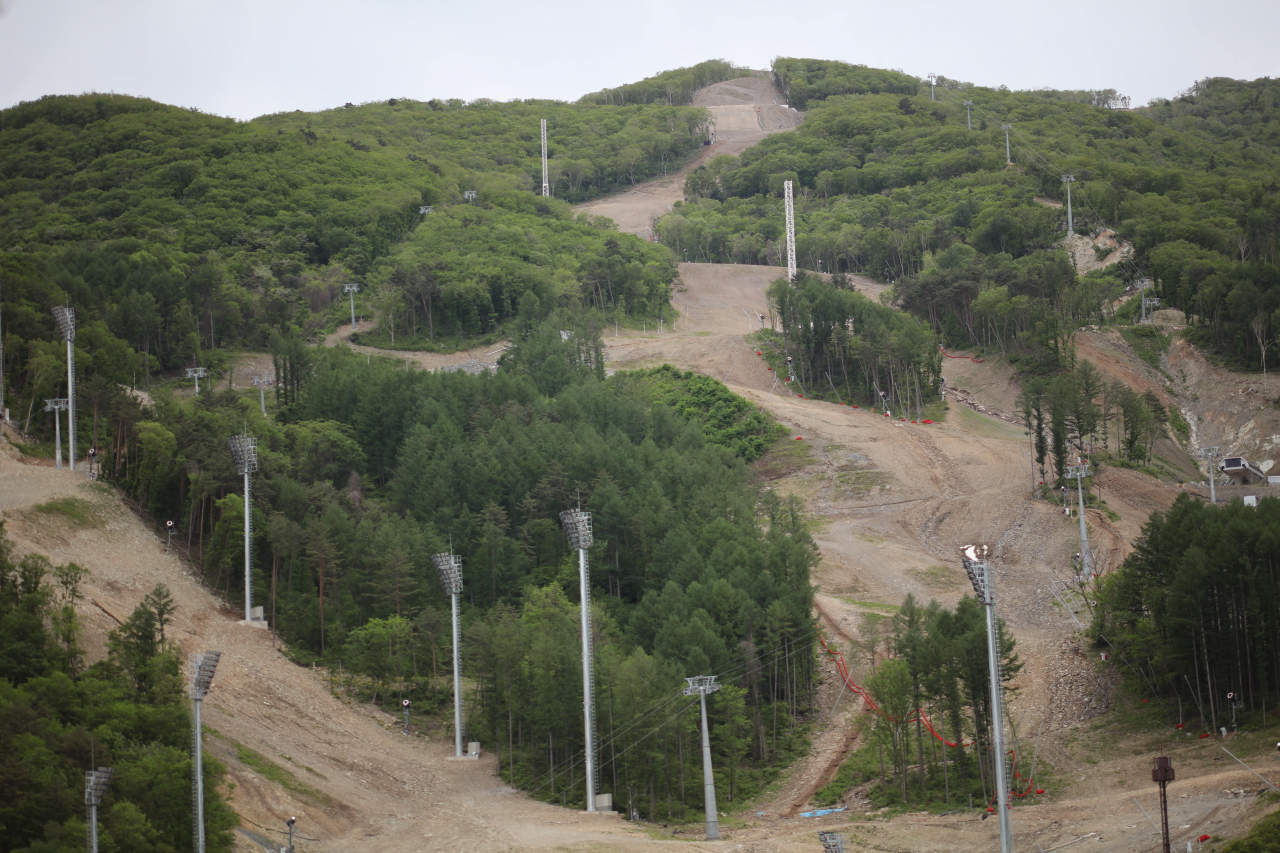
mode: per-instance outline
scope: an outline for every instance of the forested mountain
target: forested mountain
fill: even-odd
[[[953,345],[987,343],[984,326],[1012,324],[1007,342],[1028,353],[1071,326],[1100,321],[1126,283],[1145,271],[1154,274],[1166,305],[1182,308],[1197,327],[1198,339],[1246,364],[1259,361],[1260,343],[1280,331],[1280,258],[1274,237],[1280,226],[1280,154],[1270,141],[1272,85],[1205,82],[1202,93],[1134,112],[1084,104],[1117,100],[1105,93],[1021,92],[980,87],[955,92],[942,85],[931,102],[928,87],[903,95],[870,69],[809,60],[780,60],[774,71],[780,83],[804,94],[809,111],[796,132],[772,136],[737,157],[721,156],[694,171],[686,183],[686,202],[659,221],[658,232],[668,245],[707,261],[782,264],[782,181],[797,182],[797,258],[804,269],[858,272],[896,283],[899,303],[926,320]],[[1065,202],[1064,174],[1075,175],[1072,194],[1075,231],[1087,235],[1111,227],[1135,245],[1136,258],[1080,281],[1058,244],[1065,235],[1065,210],[1044,204]],[[1007,165],[1003,123],[1009,123],[1012,165]]]
[[[637,82],[613,88],[608,88],[583,96],[577,103],[626,105],[664,103],[670,106],[691,104],[697,91],[710,85],[743,76],[750,70],[721,59],[705,61],[690,67],[665,71]]]

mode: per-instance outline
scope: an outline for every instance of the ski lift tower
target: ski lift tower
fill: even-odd
[[[715,793],[715,785],[712,767],[706,706],[706,696],[721,689],[716,676],[698,676],[686,678],[687,684],[684,695],[699,695],[701,708],[702,742],[706,820],[706,839],[711,840],[719,839],[718,816]]]
[[[1067,193],[1067,230],[1068,236],[1074,233],[1071,200],[1071,184],[1077,180],[1074,174],[1062,174],[1062,182],[1066,185]]]
[[[202,654],[190,654],[191,689],[194,711],[193,742],[193,783],[194,819],[193,831],[194,853],[205,853],[204,799],[201,715],[202,702],[208,691],[221,654],[219,651],[207,651]]]
[[[186,374],[187,378],[193,378],[195,382],[195,394],[199,396],[199,379],[207,375],[207,368],[201,367],[195,367],[191,368],[186,368]]]
[[[114,772],[113,768],[106,767],[101,769],[86,771],[85,798],[85,803],[88,808],[88,853],[98,853],[97,807],[101,804]]]
[[[1083,494],[1083,479],[1090,474],[1089,464],[1068,465],[1066,477],[1077,479],[1081,549],[1081,579],[1087,579],[1092,572],[1096,571],[1089,547],[1084,511]]]
[[[446,553],[432,555],[432,560],[438,573],[444,592],[451,597],[454,687],[455,701],[455,757],[462,757],[462,715],[460,669],[459,596],[462,590],[461,557]]]
[[[351,320],[351,330],[354,335],[356,329],[356,323],[354,311],[354,293],[359,291],[360,287],[359,283],[355,282],[351,282],[343,285],[343,291],[349,294],[350,298]]]
[[[793,188],[792,181],[788,180],[784,182],[786,233],[787,245],[788,281],[794,281],[797,273],[797,268],[795,256],[795,236]]]
[[[252,532],[251,509],[251,488],[250,475],[258,470],[258,458],[255,438],[246,434],[229,438],[228,442],[237,471],[243,476],[244,498],[244,571],[245,591],[244,618],[246,623],[253,624],[251,604],[251,538]]]
[[[1201,453],[1202,458],[1207,458],[1209,461],[1209,473],[1210,499],[1212,504],[1216,504],[1216,492],[1215,485],[1217,470],[1214,464],[1219,453],[1220,448],[1216,446],[1204,448]]]
[[[274,380],[272,378],[261,375],[255,375],[252,380],[252,384],[260,387],[260,405],[263,416],[266,416],[265,401],[265,387],[272,384]]]
[[[1012,126],[1010,123],[1001,123],[1001,129],[1005,132],[1006,140],[1006,158],[1007,164],[1012,164],[1009,134]]]
[[[63,398],[46,399],[45,410],[47,412],[52,411],[55,416],[55,446],[56,468],[60,470],[63,466],[62,461],[62,449],[60,429],[60,419],[57,413],[68,408],[68,400]]]
[[[542,194],[545,198],[550,196],[548,173],[547,119],[541,119],[541,156],[542,178]]]
[[[579,509],[570,509],[560,513],[561,522],[572,548],[578,552],[579,558],[580,597],[583,667],[585,754],[586,812],[596,813],[596,768],[593,648],[590,606],[590,584],[587,553],[593,542],[593,535],[590,514]]]
[[[1009,809],[1009,788],[1005,758],[1003,723],[1002,688],[999,640],[995,610],[995,592],[994,575],[990,568],[987,557],[989,550],[987,545],[970,545],[961,549],[963,565],[970,579],[979,603],[983,604],[986,614],[993,743],[1000,835],[1001,853],[1013,853],[1013,840]]]
[[[53,316],[66,343],[67,351],[67,388],[69,468],[75,471],[76,449],[75,390],[74,351],[75,327],[75,319],[74,308],[58,306],[53,308]]]

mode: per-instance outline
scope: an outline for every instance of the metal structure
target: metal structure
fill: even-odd
[[[229,438],[228,442],[236,469],[243,476],[244,498],[244,545],[245,621],[251,620],[251,538],[252,534],[251,491],[250,475],[258,470],[258,460],[256,444],[256,438],[246,434]]]
[[[989,548],[984,545],[970,545],[962,549],[962,562],[974,588],[978,601],[985,606],[987,631],[992,729],[997,796],[997,810],[1000,831],[1001,853],[1013,853],[1013,839],[1010,816],[1010,798],[1003,727],[1002,685],[999,642],[995,609],[995,581],[987,559]]]
[[[423,216],[427,215],[433,211],[433,206],[421,205],[423,206],[419,206],[419,213]]]
[[[69,468],[75,471],[76,451],[75,390],[74,351],[73,345],[75,337],[75,319],[74,308],[58,306],[53,308],[53,316],[67,345],[67,380]]]
[[[542,194],[545,198],[550,196],[548,173],[547,119],[541,119],[541,156],[542,178]]]
[[[294,853],[294,845],[293,841],[294,833],[294,828],[296,821],[296,817],[292,816],[287,820],[288,836],[289,840],[288,847],[288,853]]]
[[[788,280],[792,281],[796,278],[797,269],[795,257],[795,235],[793,186],[791,180],[784,181],[785,213],[787,248]]]
[[[87,847],[88,853],[98,853],[97,807],[101,804],[114,772],[113,768],[106,767],[101,769],[86,771],[85,790],[85,803],[88,808],[88,832]]]
[[[931,92],[931,101],[935,101],[935,92],[934,92],[936,81],[936,75],[933,73],[929,73],[927,76],[929,80]]]
[[[831,831],[818,831],[819,839],[823,846],[824,853],[844,853],[844,837],[842,833]]]
[[[59,412],[68,408],[68,400],[63,398],[46,399],[45,408],[46,413],[52,411],[55,417],[55,448],[56,468],[60,469],[63,467],[62,458],[62,448]]]
[[[1156,757],[1151,779],[1159,785],[1160,795],[1161,823],[1163,846],[1163,853],[1171,853],[1166,786],[1175,779],[1175,773],[1169,757]]]
[[[1074,174],[1062,174],[1062,182],[1067,186],[1067,227],[1068,235],[1074,233],[1073,222],[1071,196],[1071,185],[1076,179]]]
[[[1215,487],[1216,473],[1215,462],[1220,449],[1218,446],[1204,448],[1201,452],[1201,457],[1209,459],[1209,474],[1210,496],[1211,503],[1216,504],[1216,492]]]
[[[1011,129],[1012,125],[1008,123],[1001,123],[1001,129],[1005,132],[1006,140],[1006,157],[1007,163],[1012,164],[1011,155],[1009,132]]]
[[[175,523],[171,520],[167,520],[166,523],[167,538],[166,553],[172,552],[172,536],[174,532]]]
[[[1067,478],[1076,478],[1079,506],[1079,517],[1081,548],[1081,567],[1080,578],[1086,578],[1096,570],[1089,547],[1085,520],[1083,496],[1083,479],[1090,475],[1090,466],[1086,463],[1078,465],[1069,465],[1066,474]]]
[[[204,797],[201,714],[202,702],[210,687],[221,653],[217,651],[207,651],[202,654],[193,654],[189,656],[190,674],[190,692],[194,710],[193,741],[193,781],[194,823],[193,827],[194,853],[205,853]]]
[[[260,388],[260,405],[262,414],[266,416],[265,401],[265,387],[274,383],[274,379],[260,375],[253,375],[252,384]]]
[[[966,117],[967,129],[972,130],[971,122],[970,109],[973,104],[973,100],[964,100],[963,104],[966,108]]]
[[[460,670],[460,651],[459,596],[462,590],[461,557],[446,553],[432,555],[432,560],[438,573],[444,592],[451,597],[454,689],[455,701],[455,757],[462,757],[462,712]]]
[[[360,287],[359,283],[354,282],[343,285],[343,291],[349,294],[350,299],[351,321],[351,329],[353,333],[356,331],[356,323],[354,309],[354,293],[359,291]]]
[[[193,378],[195,382],[195,392],[197,396],[199,393],[199,379],[207,375],[207,368],[201,367],[194,367],[192,368],[186,368],[186,374],[187,378]]]
[[[579,554],[579,575],[583,665],[584,715],[586,782],[586,811],[596,812],[596,748],[593,649],[590,603],[590,583],[587,558],[587,553],[593,542],[591,514],[578,509],[571,509],[560,512],[560,519],[571,546]]]
[[[403,733],[407,735],[409,734],[409,716],[411,704],[411,700],[405,699],[401,701],[404,713],[404,726]]]
[[[1149,315],[1147,308],[1155,309],[1160,307],[1161,301],[1160,297],[1148,297],[1144,295],[1141,297],[1142,301],[1141,307],[1142,311],[1142,322],[1150,321],[1154,323],[1154,309]]]
[[[702,745],[706,826],[706,839],[711,840],[719,839],[718,814],[716,803],[714,778],[712,768],[706,705],[706,696],[720,689],[716,676],[698,676],[686,678],[687,684],[684,695],[699,695],[701,707]]]
[[[477,191],[472,190],[464,191],[464,197],[469,203],[477,198]]]

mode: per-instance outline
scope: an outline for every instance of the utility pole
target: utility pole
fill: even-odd
[[[459,594],[462,590],[461,557],[446,553],[432,555],[432,560],[438,573],[444,592],[451,597],[452,626],[455,721],[455,757],[462,757],[462,726],[460,662]]]
[[[258,458],[256,446],[256,438],[246,434],[229,438],[228,442],[236,469],[243,476],[244,502],[244,582],[245,587],[244,604],[244,619],[247,624],[252,621],[251,566],[251,538],[252,534],[251,493],[250,475],[258,470]]]
[[[54,318],[66,342],[67,352],[67,388],[69,467],[74,473],[76,458],[75,384],[74,354],[75,324],[74,308],[58,306],[53,308]]]
[[[541,156],[542,178],[542,194],[545,198],[550,196],[548,176],[547,141],[547,119],[541,119]]]
[[[294,829],[296,821],[296,817],[292,816],[287,821],[289,843],[288,844],[288,853],[294,853]]]
[[[1171,853],[1166,787],[1168,783],[1175,780],[1175,773],[1169,757],[1156,757],[1151,779],[1159,785],[1160,795],[1161,821],[1163,845],[1162,849],[1163,853]]]
[[[191,676],[190,690],[194,711],[193,742],[193,777],[194,823],[193,827],[194,843],[194,853],[205,853],[204,795],[203,776],[201,707],[203,699],[208,691],[221,654],[219,651],[207,651],[203,654],[193,654],[189,657]]]
[[[1149,319],[1154,324],[1154,309],[1159,308],[1161,301],[1159,297],[1147,297],[1143,294],[1142,299],[1142,311],[1144,324]],[[1149,316],[1147,311],[1148,307],[1152,309]]]
[[[114,772],[113,768],[107,767],[102,769],[86,771],[85,803],[88,807],[88,853],[98,853],[98,841],[97,808],[101,802],[109,785]]]
[[[1006,158],[1008,164],[1012,164],[1011,155],[1009,132],[1011,129],[1012,125],[1008,123],[1001,123],[1001,129],[1005,131],[1006,139]]]
[[[718,813],[716,804],[714,779],[712,767],[706,704],[706,696],[719,690],[716,676],[698,676],[686,678],[687,685],[684,691],[685,695],[699,694],[701,707],[702,743],[706,824],[706,840],[715,840],[720,838],[718,827]]]
[[[265,401],[265,387],[273,383],[271,378],[260,375],[255,375],[252,380],[253,385],[259,386],[260,390],[260,403],[261,411],[264,417],[266,416]]]
[[[1071,200],[1071,185],[1076,179],[1074,174],[1062,174],[1062,181],[1066,184],[1067,190],[1067,227],[1068,235],[1074,233],[1073,224]]]
[[[935,101],[935,96],[936,74],[930,72],[927,76],[929,80],[931,91],[931,101]]]
[[[596,813],[596,752],[595,739],[593,647],[590,607],[590,584],[587,559],[587,552],[593,542],[593,535],[590,514],[579,509],[570,509],[560,513],[561,522],[568,537],[571,548],[577,551],[579,556],[579,573],[583,666],[585,754],[586,812]]]
[[[354,293],[359,291],[360,287],[359,283],[348,283],[343,285],[343,290],[350,295],[351,317],[351,330],[354,335],[356,329],[356,325],[354,309]]]
[[[1080,537],[1081,543],[1081,578],[1085,578],[1094,571],[1094,567],[1089,548],[1086,529],[1083,498],[1083,479],[1089,475],[1089,465],[1085,464],[1068,466],[1067,473],[1068,478],[1076,477],[1078,486]]]
[[[966,108],[966,117],[967,127],[970,131],[972,128],[971,123],[970,112],[970,108],[974,102],[971,100],[964,100],[963,104]]]
[[[987,561],[988,546],[969,545],[962,549],[962,562],[974,588],[979,603],[985,604],[988,646],[988,657],[995,771],[997,795],[1001,853],[1013,853],[1013,837],[1009,809],[1009,791],[1004,744],[1001,670],[999,658],[1000,654],[995,605],[994,575]]]
[[[785,213],[787,244],[788,280],[794,282],[797,272],[795,253],[794,197],[792,181],[784,180]]]
[[[1212,447],[1204,448],[1201,453],[1201,458],[1208,458],[1209,462],[1209,482],[1211,494],[1210,496],[1212,504],[1216,504],[1216,492],[1215,487],[1216,473],[1216,469],[1214,464],[1220,448],[1217,445]]]
[[[47,412],[52,411],[55,416],[55,446],[56,468],[60,470],[63,466],[62,461],[62,451],[60,427],[60,421],[58,412],[67,408],[68,404],[67,400],[62,398],[46,399],[45,410]]]

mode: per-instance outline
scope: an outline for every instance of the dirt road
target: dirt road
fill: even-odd
[[[705,106],[711,114],[715,133],[715,143],[705,146],[697,157],[683,168],[666,177],[638,185],[622,193],[577,206],[576,210],[613,219],[619,230],[649,238],[653,236],[653,223],[669,210],[675,201],[682,200],[685,178],[698,166],[721,154],[737,155],[774,132],[784,132],[798,126],[804,117],[799,112],[777,105],[778,96],[768,79],[745,77],[708,87],[695,100],[695,106]]]

